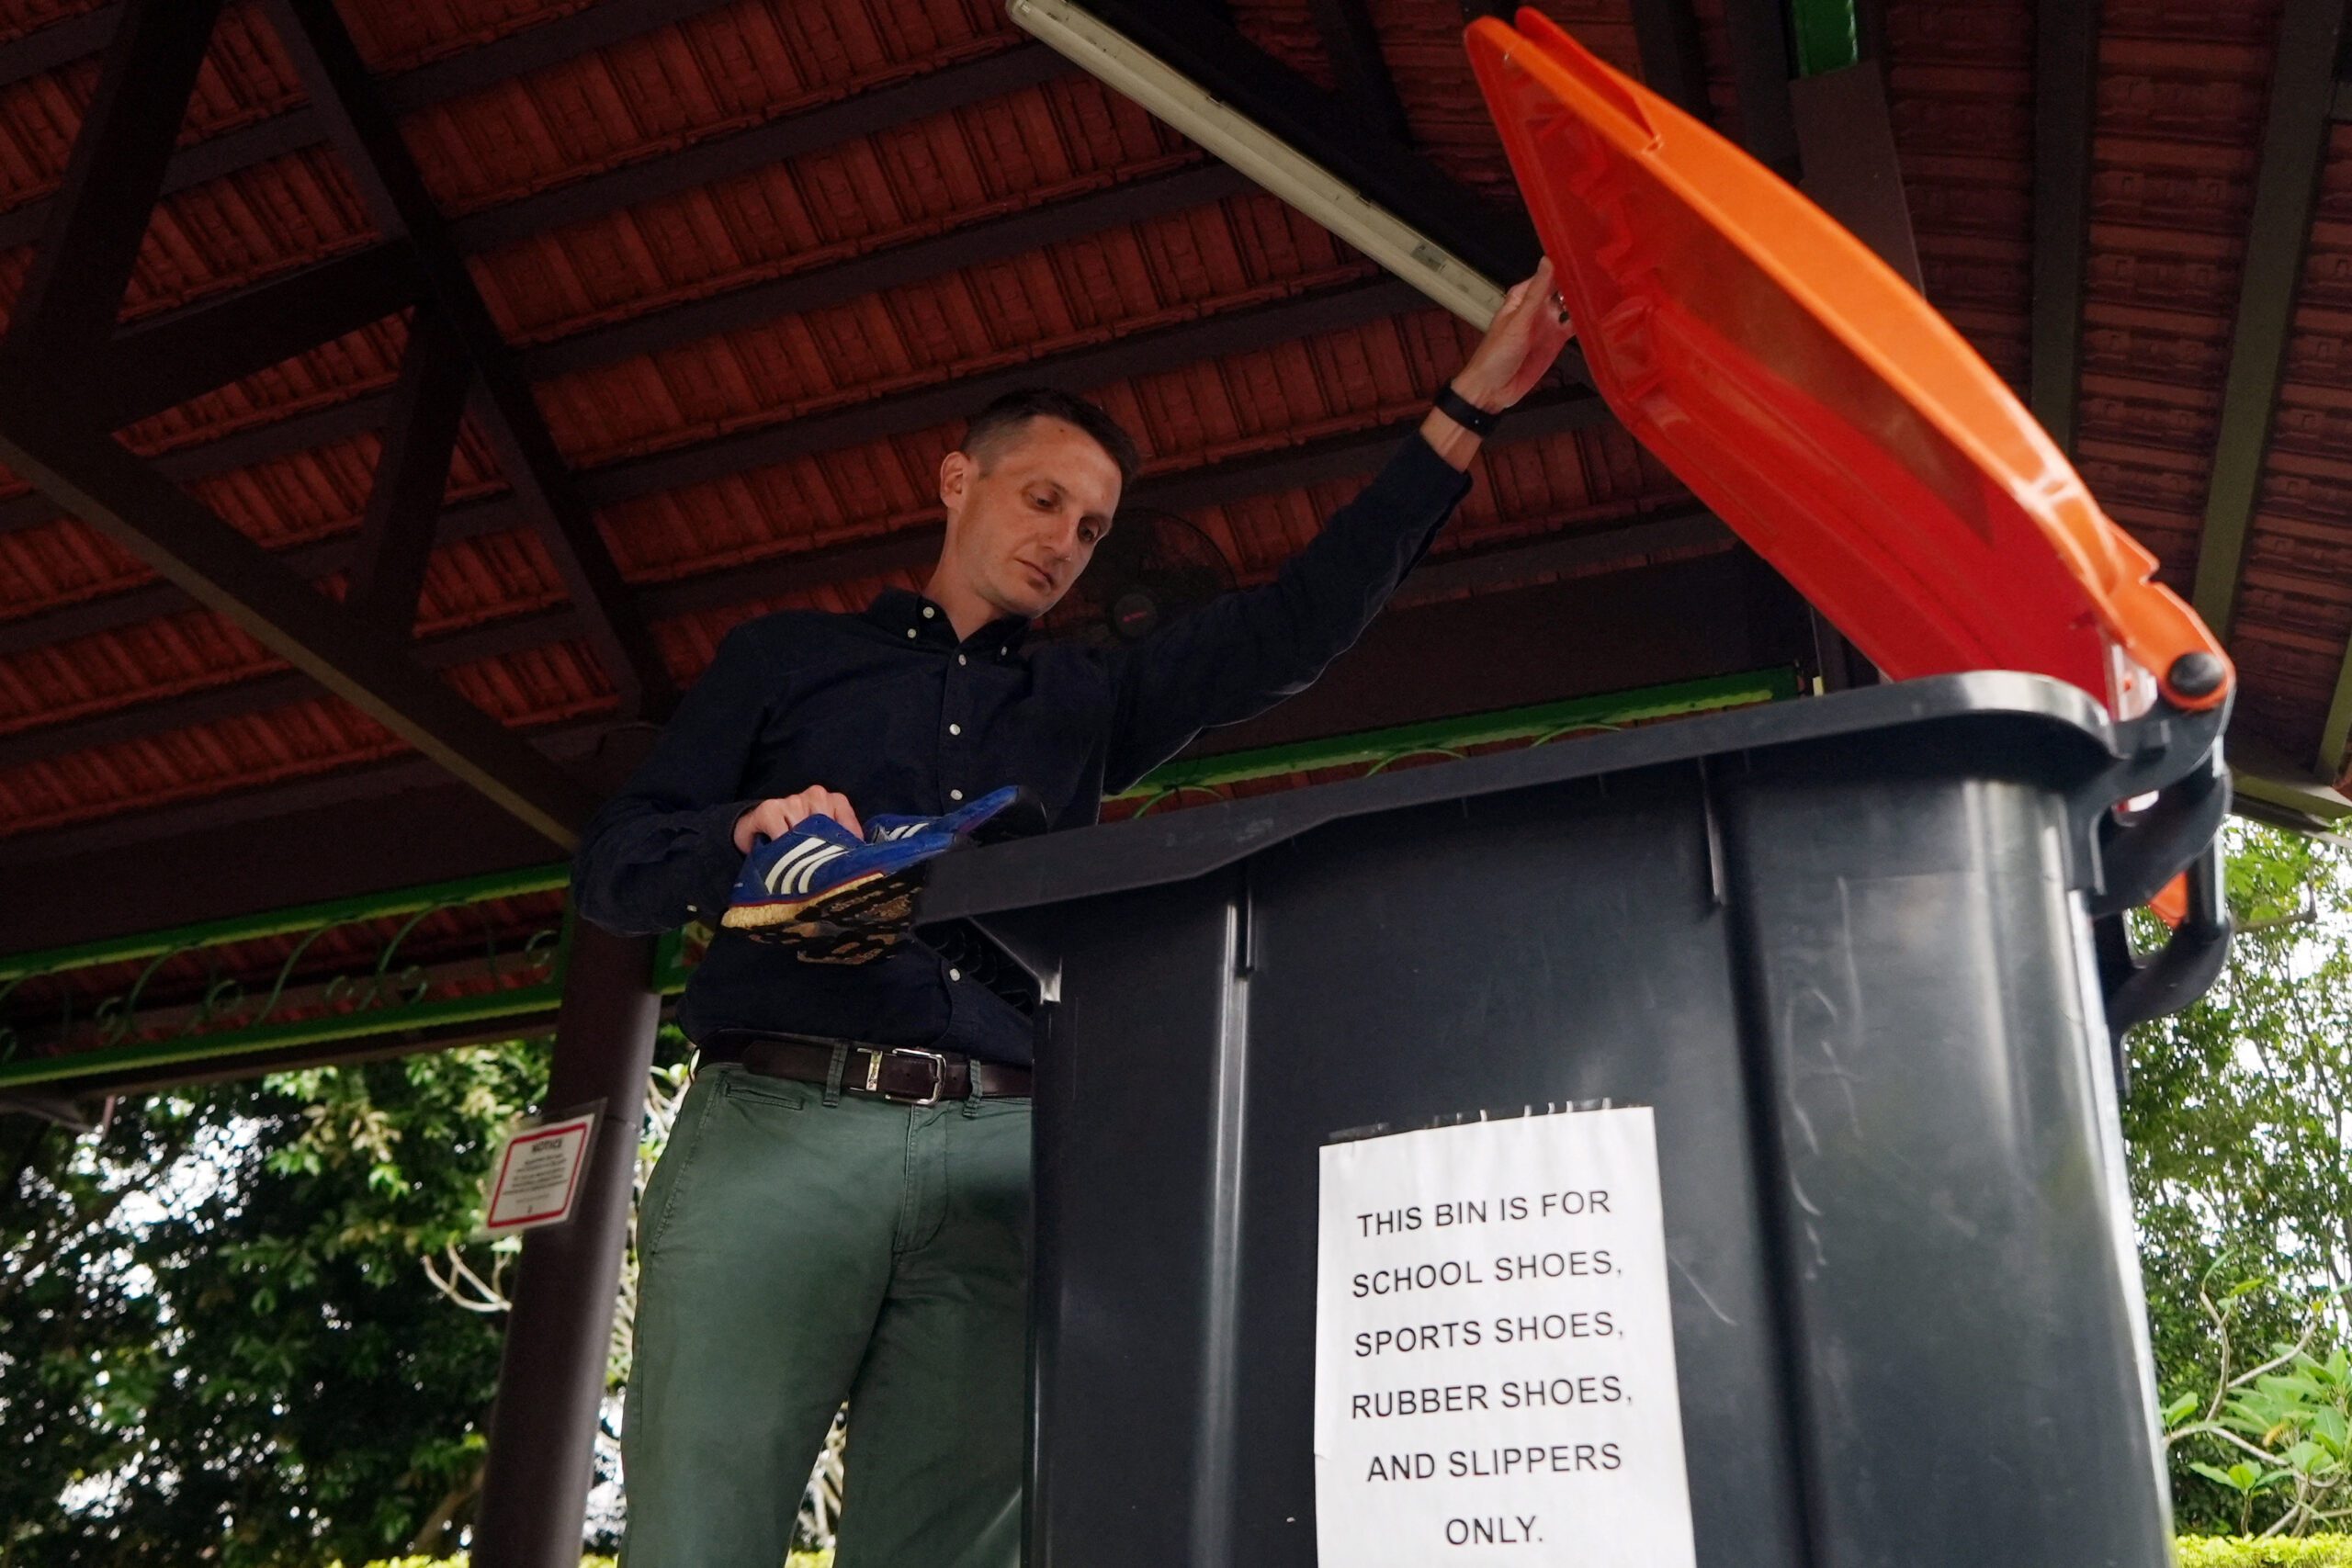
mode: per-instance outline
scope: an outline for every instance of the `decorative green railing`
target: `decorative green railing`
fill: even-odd
[[[566,923],[559,900],[569,867],[557,863],[0,958],[0,1088],[232,1061],[263,1053],[405,1034],[423,1042],[458,1029],[511,1021],[518,1033],[545,1026],[560,1000]],[[1116,799],[1138,814],[1257,780],[1347,766],[1376,770],[1417,757],[1458,757],[1481,747],[1529,744],[1683,715],[1786,699],[1801,690],[1793,671],[1768,671],[1172,762]],[[698,926],[666,937],[657,951],[656,983],[665,995],[681,990],[708,936]],[[257,957],[241,948],[296,938],[285,953]],[[519,911],[492,908],[514,899],[545,906]]]

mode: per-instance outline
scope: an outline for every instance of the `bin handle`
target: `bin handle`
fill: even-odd
[[[2163,947],[2152,955],[2132,960],[2121,973],[2107,976],[2104,990],[2109,1030],[2119,1043],[2124,1032],[2135,1024],[2181,1010],[2204,994],[2217,979],[2225,963],[2233,929],[2224,897],[2223,853],[2218,835],[2191,863],[2188,872],[2188,912]],[[2120,914],[2107,918],[2120,921]]]
[[[2226,695],[2221,705],[2199,712],[2183,712],[2163,698],[2146,717],[2115,727],[2119,760],[2086,782],[2075,798],[2080,844],[2098,870],[2085,901],[2098,933],[2098,971],[2110,1029],[2120,1057],[2122,1034],[2130,1026],[2184,1009],[2211,987],[2225,963],[2233,930],[2226,905],[2221,829],[2230,804],[2230,785],[2221,741],[2232,705]],[[2187,910],[2162,948],[2145,956],[2132,953],[2124,923],[2129,910],[2143,904],[2186,870]],[[2157,798],[2147,809],[2127,817],[2119,804],[2154,792]]]
[[[2217,840],[2232,797],[2227,774],[2216,747],[2203,765],[2161,791],[2154,805],[2110,835],[2101,851],[2103,874],[2100,890],[2087,901],[2094,917],[2119,913],[2147,903]]]

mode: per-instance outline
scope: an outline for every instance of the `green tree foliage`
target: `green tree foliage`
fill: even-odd
[[[119,1115],[101,1138],[78,1139],[19,1118],[0,1126],[0,1568],[217,1562],[231,1568],[378,1557],[400,1551],[435,1520],[463,1514],[479,1477],[484,1423],[499,1359],[499,1323],[455,1308],[419,1264],[462,1237],[472,1220],[492,1142],[541,1091],[547,1063],[539,1047],[469,1049],[156,1097]]]
[[[2171,1448],[2177,1507],[2185,1529],[2343,1528],[2311,1518],[2282,1519],[2297,1484],[2290,1455],[2343,1485],[2339,1387],[2324,1374],[2347,1340],[2345,1288],[2352,1279],[2352,857],[2326,841],[2251,827],[2233,831],[2230,900],[2241,930],[2229,968],[2210,996],[2180,1015],[2135,1033],[2125,1118],[2152,1328],[2161,1384],[2176,1426],[2204,1428]],[[2300,1343],[2307,1363],[2261,1369]]]

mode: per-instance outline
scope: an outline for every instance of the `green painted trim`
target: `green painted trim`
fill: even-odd
[[[1768,670],[1435,721],[1166,764],[1120,798],[1155,798],[1171,793],[1349,764],[1378,764],[1422,754],[1458,754],[1468,748],[1792,698],[1804,690],[1794,670]],[[552,1012],[560,1003],[572,927],[568,914],[550,977],[538,985],[385,1010],[374,1010],[0,1063],[0,1088],[238,1056],[283,1048]],[[249,940],[563,888],[570,866],[560,863],[0,959],[0,987],[20,978]],[[684,932],[673,931],[659,940],[651,981],[662,995],[680,993],[689,976]]]
[[[378,919],[419,913],[437,907],[455,906],[561,889],[568,884],[569,864],[556,863],[264,912],[72,946],[0,957],[0,984],[37,975],[149,958],[182,948],[196,949]]]
[[[1589,725],[1620,724],[1796,696],[1801,690],[1794,671],[1762,671],[1431,722],[1165,764],[1117,799],[1146,796],[1175,789],[1234,783],[1338,765],[1377,761],[1428,750],[1453,750]],[[568,884],[569,864],[559,863],[156,931],[78,945],[0,956],[0,984],[33,976],[150,958],[179,949],[196,949],[513,897],[560,890]],[[662,951],[656,974],[667,975],[677,969],[678,944],[673,940]]]
[[[1797,73],[1803,78],[1856,65],[1860,60],[1857,17],[1854,0],[1790,0]]]
[[[276,1049],[547,1013],[550,1021],[561,997],[560,977],[546,983],[440,1001],[297,1021],[254,1030],[129,1043],[51,1056],[0,1062],[0,1089],[202,1060],[231,1058]]]
[[[2233,769],[2232,783],[2234,793],[2247,799],[2302,815],[2331,825],[2352,816],[2352,800],[2327,784],[2276,779],[2240,769]]]
[[[1168,763],[1114,799],[1159,796],[1178,789],[1203,788],[1337,766],[1377,762],[1416,754],[1457,751],[1475,746],[1536,738],[1571,729],[1605,727],[1795,697],[1802,687],[1793,669],[1763,671],[1487,713]]]

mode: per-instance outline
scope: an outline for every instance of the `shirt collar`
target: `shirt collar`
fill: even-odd
[[[926,596],[894,586],[879,592],[864,614],[868,621],[899,637],[911,630],[916,635],[908,640],[929,641],[950,647],[958,646],[946,611]],[[1004,616],[988,623],[960,646],[1009,656],[1021,648],[1030,630],[1030,623],[1019,616]]]

